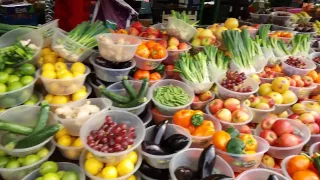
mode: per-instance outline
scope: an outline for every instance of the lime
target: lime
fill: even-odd
[[[43,180],[60,180],[60,178],[57,174],[53,173],[49,173],[43,176]]]
[[[6,153],[2,150],[0,150],[0,157],[6,156]]]
[[[0,167],[4,167],[9,161],[9,157],[5,156],[1,156],[3,157],[0,157]]]
[[[43,180],[43,177],[39,177],[34,180]]]
[[[20,157],[16,160],[22,165],[23,165],[24,159],[24,157]]]
[[[54,173],[58,172],[58,166],[55,162],[51,161],[46,161],[48,162],[43,163],[40,167],[39,171],[41,175],[44,175],[50,173]]]
[[[40,158],[44,158],[44,157],[48,156],[49,152],[49,150],[45,147],[41,148],[37,153],[37,154]]]
[[[17,82],[13,82],[8,85],[7,90],[8,91],[12,91],[17,90],[22,88],[23,86],[18,80]]]
[[[30,100],[26,101],[23,105],[35,105],[36,103]]]
[[[29,84],[33,82],[34,81],[34,77],[30,76],[23,76],[20,80],[20,81],[24,86]]]
[[[7,86],[5,84],[1,83],[0,84],[0,93],[5,93],[7,89]]]
[[[9,75],[8,73],[4,72],[0,72],[0,83],[6,83],[8,81]]]
[[[14,160],[13,161],[9,161],[6,165],[5,168],[13,169],[16,168],[20,167],[20,165],[18,161]]]
[[[15,76],[21,77],[22,76],[20,72],[18,71],[15,72],[11,75],[17,75]]]
[[[62,180],[78,180],[78,176],[76,172],[72,171],[67,171],[69,172],[65,172],[61,179]]]
[[[4,69],[4,73],[5,72],[9,74],[13,74],[15,70],[13,69],[15,68],[13,68],[8,67]]]
[[[58,171],[57,174],[60,178],[62,178],[65,172],[66,171]]]
[[[32,75],[30,76],[34,75],[34,74],[36,70],[35,66],[31,64],[23,64],[23,65],[19,67],[19,71],[21,75]]]
[[[8,82],[8,84],[11,83],[16,82],[20,80],[19,76],[15,75],[9,75],[8,78],[7,84]]]
[[[35,155],[31,154],[33,155],[29,155],[25,157],[23,164],[23,166],[27,166],[35,163],[39,161],[40,159],[41,158],[37,155]]]

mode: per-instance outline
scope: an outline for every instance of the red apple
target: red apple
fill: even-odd
[[[224,103],[224,107],[231,111],[232,112],[240,108],[241,102],[237,99],[233,98],[229,98],[225,100]]]
[[[184,42],[181,42],[180,44],[179,42],[178,49],[184,50],[189,48],[188,44]]]
[[[156,36],[157,39],[160,35],[160,31],[157,29],[150,27],[148,27],[146,31],[149,35],[152,34]]]
[[[161,44],[164,48],[167,48],[168,47],[167,42],[166,40],[161,40],[157,43]]]
[[[268,96],[264,96],[259,99],[261,99],[261,103],[267,103],[271,109],[275,104],[275,101],[270,97]]]
[[[302,80],[301,76],[297,75],[292,75],[291,78],[295,80],[295,81],[300,80]]]
[[[261,121],[261,128],[264,130],[270,130],[272,127],[277,118],[273,117],[267,117]]]
[[[139,36],[137,35],[139,35],[139,30],[133,27],[132,26],[129,30],[129,35]]]
[[[310,111],[310,112],[314,117],[315,121],[320,121],[320,114],[318,112],[314,111]]]
[[[143,27],[141,23],[138,21],[136,21],[132,23],[131,27],[135,28],[140,32],[141,32]]]
[[[318,124],[316,123],[310,123],[308,124],[307,125],[307,126],[309,129],[311,133],[312,134],[319,134],[320,132],[320,128]]]
[[[257,109],[266,110],[270,109],[270,106],[268,104],[264,103],[259,103],[255,108]]]
[[[149,35],[145,32],[141,32],[139,35],[141,37],[143,37],[147,38],[148,36]]]
[[[178,46],[179,44],[179,40],[176,38],[175,37],[171,37],[168,42],[169,45]]]
[[[214,99],[211,103],[210,101],[209,108],[209,109],[212,114],[216,114],[217,112],[223,108],[223,101],[220,99]]]
[[[247,134],[251,134],[251,131],[249,126],[247,125],[240,125],[242,126],[237,126],[238,131],[241,133]]]
[[[296,80],[296,87],[304,87],[305,84],[304,81],[300,80]]]
[[[287,133],[283,134],[279,137],[278,142],[278,146],[281,147],[292,147],[297,145],[301,143],[302,141],[301,137],[299,137],[299,136]]]
[[[311,113],[305,112],[307,113],[304,113],[299,116],[299,121],[300,119],[302,123],[306,124],[310,123],[314,123],[315,121],[314,117]]]
[[[286,76],[285,79],[286,77],[289,81],[290,85],[291,86],[295,87],[296,85],[296,81],[295,80],[291,78]]]
[[[290,119],[298,119],[299,117],[300,116],[296,114],[292,114],[287,117]]]
[[[275,143],[278,138],[275,132],[271,130],[264,130],[260,133],[260,137],[261,137],[267,141],[270,145],[273,145]]]
[[[272,130],[278,135],[276,136],[281,136],[283,134],[289,134],[293,132],[293,128],[291,124],[286,120],[278,120],[274,122],[271,129]]]
[[[211,91],[208,91],[204,92],[200,94],[199,95],[199,99],[202,101],[206,101],[212,98],[212,92]]]
[[[193,102],[200,102],[200,100],[198,96],[194,96],[194,98]]]
[[[160,38],[166,40],[168,40],[169,36],[166,34],[160,34]]]
[[[222,121],[231,122],[232,118],[232,116],[231,112],[227,109],[224,108],[220,110],[215,114],[216,117]]]
[[[255,108],[260,102],[260,97],[251,96],[251,97],[248,98],[248,99],[250,102],[250,107]]]
[[[154,34],[149,34],[147,37],[147,38],[155,40],[153,39],[157,39],[157,36]]]
[[[302,77],[302,79],[303,83],[304,81],[304,86],[307,87],[311,86],[313,83],[313,79],[309,76],[306,76]]]
[[[235,123],[241,123],[249,120],[249,114],[245,111],[239,109],[232,112],[232,122]]]

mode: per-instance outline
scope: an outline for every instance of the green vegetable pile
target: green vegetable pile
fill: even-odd
[[[270,47],[274,49],[275,53],[276,54],[281,56],[288,55],[297,55],[300,53],[304,54],[308,54],[308,53],[310,49],[311,36],[308,34],[296,34],[293,39],[290,43],[291,44],[287,45],[281,40],[276,37],[271,38],[270,41]],[[289,46],[290,48],[287,47]]]
[[[175,71],[180,72],[183,77],[188,80],[195,83],[207,83],[211,82],[215,79],[215,75],[218,75],[227,71],[230,60],[230,58],[226,57],[222,51],[218,51],[217,47],[211,46],[204,47],[204,51],[200,52],[193,56],[187,53],[180,54],[178,61],[175,62]]]
[[[182,106],[187,104],[190,102],[190,98],[188,94],[185,92],[183,88],[169,84],[171,85],[163,86],[156,88],[153,94],[154,97],[156,101],[165,106],[173,107]]]
[[[171,17],[176,18],[182,20],[187,23],[191,25],[192,26],[196,26],[199,21],[193,22],[191,21],[186,13],[186,11],[183,11],[182,13],[172,10],[171,11]]]
[[[136,91],[128,79],[128,77],[123,77],[122,84],[125,90],[126,90],[126,94],[125,95],[121,95],[117,93],[115,93],[106,89],[103,85],[99,86],[99,90],[103,93],[102,94],[113,102],[113,106],[120,108],[129,108],[138,106],[146,102],[147,100],[147,95],[149,87],[149,82],[147,79],[143,79],[142,85],[141,86],[139,92]]]
[[[40,28],[36,26],[22,25],[12,25],[0,23],[0,34],[3,34],[8,32],[12,30],[14,30],[20,28],[29,28],[36,29]]]

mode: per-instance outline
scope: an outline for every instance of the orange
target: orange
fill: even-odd
[[[319,177],[313,172],[309,170],[305,170],[303,171],[299,171],[293,174],[292,179],[293,180],[319,180]]]
[[[303,155],[298,155],[293,157],[288,161],[287,166],[287,168],[288,174],[292,175],[297,172],[299,171],[303,171],[308,170],[311,161],[305,156]]]
[[[212,142],[215,147],[221,150],[226,151],[226,146],[229,141],[231,138],[230,134],[224,131],[218,131],[214,133],[212,137]]]
[[[314,70],[311,71],[306,75],[312,78],[315,83],[319,78],[319,77],[318,73]]]

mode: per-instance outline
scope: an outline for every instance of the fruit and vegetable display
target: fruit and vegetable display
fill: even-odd
[[[205,107],[209,102],[210,101],[215,97],[213,92],[209,90],[199,94],[195,94],[195,96],[192,105],[191,103],[191,108],[195,110],[201,110],[205,108]]]
[[[296,26],[294,30],[295,31],[296,31],[300,33],[312,33],[316,32],[316,31],[313,25],[309,23],[305,23],[303,24],[298,24],[297,28]]]
[[[156,68],[156,69],[148,71],[149,70],[144,70],[137,68],[134,69],[130,71],[129,75],[135,80],[141,80],[145,79],[149,80],[150,85],[152,85],[151,82],[157,81],[162,79],[165,78],[166,74],[164,73],[165,71],[165,65],[161,64]]]
[[[170,84],[171,85],[163,86],[159,87],[154,90],[153,95],[154,99],[161,104],[165,106],[172,107],[182,106],[187,104],[190,102],[190,98],[188,94],[185,92],[183,88]]]
[[[80,178],[78,172],[74,171],[66,170],[60,170],[58,164],[55,162],[51,161],[47,161],[40,165],[39,172],[40,176],[39,176],[34,180],[38,180],[45,179],[43,180],[50,179],[69,180],[79,180]]]
[[[49,94],[45,95],[44,99],[48,101],[50,105],[63,105],[68,103],[73,102],[86,98],[88,95],[88,91],[86,86],[82,86],[81,89],[80,89],[74,93],[70,95],[57,95]]]
[[[80,118],[88,116],[99,112],[100,110],[100,108],[98,106],[94,105],[92,105],[90,101],[86,101],[85,104],[82,105],[78,107],[70,107],[66,106],[60,107],[55,110],[55,113],[61,117],[62,118],[71,119],[76,118]]]
[[[145,27],[138,21],[132,23],[130,28],[127,30],[121,29],[116,32],[118,33],[122,33],[123,31],[125,35],[126,33],[130,35],[137,36],[148,39],[167,39],[168,37],[166,31],[161,31],[158,29],[150,27]]]
[[[277,64],[276,65],[268,66],[266,66],[262,72],[258,73],[258,75],[261,79],[262,80],[264,78],[269,78],[273,79],[280,76],[280,77],[283,76],[283,70],[281,65]]]
[[[293,156],[287,157],[289,158],[284,165],[286,165],[282,168],[287,171],[284,173],[293,180],[298,180],[302,179],[304,180],[309,179],[313,179],[317,180],[319,179],[319,175],[318,175],[320,170],[319,167],[319,158],[320,158],[318,153],[316,153],[313,155],[307,156],[309,155],[304,154]]]
[[[164,40],[160,40],[159,43],[160,44],[164,47],[167,48],[168,51],[183,50],[187,50],[189,49],[189,45],[185,42],[180,41],[176,38],[174,37],[170,37],[168,41]]]
[[[267,96],[252,96],[248,98],[248,104],[245,105],[249,105],[250,108],[258,109],[263,110],[268,110],[273,108],[275,103],[273,99],[271,97]]]
[[[275,32],[271,32],[269,35],[269,36],[283,38],[293,38],[294,34],[292,32],[286,31],[274,31]]]
[[[222,85],[221,86],[229,90],[236,92],[244,93],[248,92],[252,92],[252,87],[250,86],[246,86],[245,87],[244,82],[247,78],[244,73],[245,72],[240,73],[237,71],[234,72],[229,70],[230,71],[227,71],[225,78],[222,79],[221,82],[218,82]]]
[[[296,14],[293,14],[292,16],[292,20],[298,23],[305,23],[309,21],[312,17],[306,12],[302,11],[304,12],[300,12]]]
[[[137,50],[136,51],[136,55],[140,57],[151,59],[162,59],[166,57],[167,56],[167,52],[165,47],[159,43],[158,43],[154,41],[150,40],[151,41],[144,42],[138,46]]]

